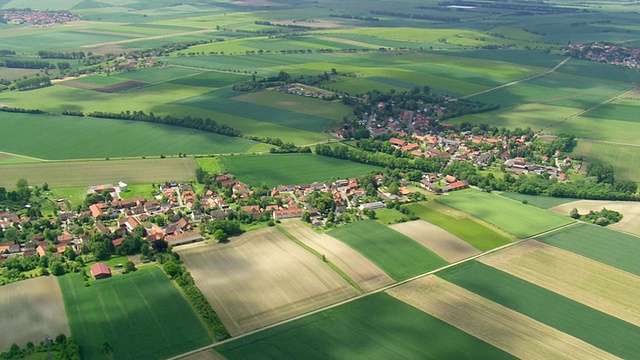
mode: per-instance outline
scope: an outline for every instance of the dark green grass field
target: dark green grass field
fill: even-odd
[[[375,221],[367,220],[354,223],[332,230],[327,234],[340,240],[353,248],[368,258],[394,279],[400,281],[430,271],[447,264],[447,262],[413,240]]]
[[[270,187],[280,185],[310,183],[316,181],[327,181],[333,178],[350,178],[366,174],[373,171],[380,171],[381,168],[369,165],[351,162],[346,160],[325,157],[312,154],[282,154],[280,155],[254,155],[226,156],[218,158],[226,169],[237,177],[240,181],[253,186],[264,184]]]
[[[545,196],[538,196],[515,193],[507,192],[503,192],[498,195],[514,200],[521,202],[526,201],[528,205],[532,205],[543,209],[547,209],[563,204],[577,200],[578,199],[566,198],[560,198]]]
[[[384,359],[512,359],[512,356],[384,293],[379,293],[347,304],[312,315],[263,332],[218,346],[214,349],[230,360],[243,359]]]
[[[171,66],[167,67],[154,67],[135,70],[117,74],[118,77],[134,80],[156,83],[164,82],[184,77],[201,73],[203,71],[187,68]]]
[[[178,127],[140,122],[81,117],[0,113],[0,121],[4,130],[11,134],[0,143],[0,151],[30,156],[49,160],[153,156],[166,155],[176,155],[180,152],[190,154],[205,154],[239,152],[245,152],[257,143],[249,140]]]
[[[469,218],[458,218],[448,215],[443,211],[438,210],[444,205],[429,203],[415,203],[407,206],[414,214],[422,219],[442,228],[467,242],[481,251],[486,251],[511,242],[511,240],[503,235]]]
[[[453,193],[439,198],[438,201],[457,209],[466,212],[497,226],[514,235],[519,238],[524,238],[549,230],[571,223],[573,220],[558,214],[506,198],[496,195],[474,190],[466,190]]]
[[[538,241],[544,242],[595,260],[629,272],[640,276],[640,264],[637,255],[640,250],[640,238],[589,224],[580,224],[537,238]]]
[[[601,312],[489,266],[483,264],[476,261],[470,261],[442,271],[436,274],[442,278],[486,298],[582,340],[621,358],[635,358],[640,352],[640,328],[627,322]]]
[[[74,273],[58,278],[61,288],[72,335],[78,339],[83,358],[90,359],[105,358],[101,347],[106,340],[113,349],[111,359],[156,359],[169,357],[209,344],[211,340],[195,314],[180,293],[158,267],[153,266],[141,269],[134,273],[93,281],[89,287],[84,287],[81,275]]]

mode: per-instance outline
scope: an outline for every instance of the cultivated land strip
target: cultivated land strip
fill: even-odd
[[[559,248],[533,240],[529,240],[504,251],[479,258],[480,262],[557,293],[568,298],[638,326],[640,326],[640,277],[618,269]]]
[[[303,243],[326,257],[326,259],[334,264],[361,287],[365,291],[371,291],[393,283],[393,279],[385,273],[371,261],[344,243],[328,235],[316,233],[300,221],[297,220],[293,221],[285,221],[281,225],[284,229],[297,239]]]
[[[480,253],[480,251],[461,239],[444,230],[437,226],[423,220],[414,221],[396,224],[389,226],[391,228],[409,237],[423,245],[444,259],[448,262],[456,262]]]
[[[82,48],[93,48],[111,45],[116,45],[135,42],[150,40],[164,39],[167,38],[205,33],[214,31],[211,29],[205,29],[203,30],[199,30],[186,32],[167,34],[163,35],[139,37],[131,39],[127,39],[115,41],[84,45]]]
[[[586,358],[593,359],[615,359],[616,357],[594,346],[480,296],[463,288],[431,275],[391,289],[387,293],[404,302],[411,305],[519,358],[564,359]]]

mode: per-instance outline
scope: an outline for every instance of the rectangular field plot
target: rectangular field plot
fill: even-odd
[[[258,186],[264,183],[271,188],[280,185],[308,183],[316,181],[326,181],[332,178],[349,178],[363,175],[373,171],[380,171],[380,167],[311,154],[280,154],[276,155],[249,155],[220,157],[219,159],[226,169],[233,174],[241,181],[253,186]]]
[[[315,232],[299,220],[284,221],[281,225],[285,230],[297,239],[324,256],[342,271],[351,279],[357,283],[364,291],[371,291],[393,283],[392,279],[378,267],[368,259],[344,243],[325,234],[319,234]]]
[[[368,258],[388,274],[395,280],[399,281],[430,271],[447,264],[447,262],[417,242],[375,221],[368,220],[350,224],[331,231],[327,234],[347,244]]]
[[[319,99],[312,98],[275,91],[262,91],[258,92],[253,92],[235,97],[236,100],[244,101],[257,104],[274,107],[282,109],[295,111],[300,113],[319,116],[337,121],[341,121],[344,116],[350,115],[354,111],[349,107],[339,103],[329,102]],[[309,87],[302,85],[306,88]]]
[[[507,192],[501,192],[499,195],[521,202],[525,201],[529,204],[543,209],[548,209],[568,203],[575,201],[575,199],[567,198],[561,198],[546,196],[538,196]],[[568,211],[565,213],[560,213],[563,215],[568,215]]]
[[[390,295],[480,339],[519,358],[566,359],[584,358],[595,359],[614,359],[617,358],[585,342],[484,298],[435,276],[431,275],[388,290]]]
[[[624,271],[549,245],[533,240],[529,240],[499,252],[480,257],[478,261],[520,278],[524,280],[552,291],[590,307],[638,326],[640,325],[640,304],[637,300],[640,296],[640,277]]]
[[[455,262],[480,253],[478,250],[466,242],[439,227],[423,220],[414,221],[401,223],[389,226],[393,229],[407,236],[420,243],[448,262]]]
[[[407,208],[421,218],[445,230],[467,242],[479,250],[486,251],[511,242],[510,238],[493,229],[478,222],[473,219],[467,214],[436,202],[408,204]]]
[[[207,71],[198,74],[179,78],[171,81],[171,83],[190,86],[194,86],[212,88],[220,88],[232,85],[241,82],[249,81],[251,77],[247,75],[241,75],[222,72]]]
[[[622,358],[631,358],[640,353],[640,328],[629,323],[591,308],[550,291],[488,266],[476,261],[469,261],[454,267],[438,272],[437,276],[497,303],[589,343],[605,351]]]
[[[230,360],[255,358],[268,359],[444,359],[514,359],[510,355],[449,325],[386,294],[380,293],[346,304],[216,347],[215,350]]]
[[[640,111],[640,101],[636,100],[629,100],[625,99],[605,104],[587,112],[583,115],[588,118],[603,119],[609,119],[622,121],[635,122],[640,121],[637,116]]]
[[[526,205],[500,196],[473,190],[454,192],[447,196],[441,197],[437,200],[447,205],[466,212],[497,226],[513,234],[519,238],[524,238],[574,222],[571,218],[565,217],[552,212],[535,207]]]
[[[154,359],[165,358],[207,345],[211,340],[196,315],[178,290],[158,267],[151,266],[140,269],[134,273],[93,281],[89,287],[84,287],[81,275],[73,273],[59,278],[72,335],[78,339],[81,349],[82,357],[88,359],[103,358],[102,345],[106,340],[113,349],[112,354],[113,358],[131,359]]]
[[[155,67],[136,70],[117,74],[118,77],[126,78],[126,79],[156,83],[164,82],[184,77],[201,73],[203,70],[199,70],[181,67],[171,66],[167,67]]]
[[[0,351],[8,351],[13,342],[24,349],[28,341],[37,344],[44,340],[44,335],[48,335],[53,339],[60,334],[70,335],[69,326],[59,285],[55,277],[49,276],[26,280],[2,286],[0,293],[0,317],[2,324],[0,328]]]
[[[249,140],[179,127],[141,122],[83,117],[0,113],[0,122],[5,130],[11,132],[12,136],[4,139],[0,145],[0,150],[12,153],[50,160],[129,157],[169,155],[176,155],[180,152],[187,154],[205,154],[239,152],[246,151],[257,143]]]
[[[32,184],[42,184],[46,182],[53,187],[85,186],[109,183],[116,183],[121,180],[131,184],[142,183],[189,180],[194,179],[196,165],[192,158],[173,158],[171,159],[153,159],[63,162],[49,162],[2,165],[0,169],[0,186],[12,188],[18,179],[22,178],[26,179]]]
[[[530,127],[535,130],[540,130],[554,124],[562,121],[578,112],[578,110],[566,107],[552,106],[541,104],[525,104],[489,113],[464,116],[449,122],[456,123],[468,122],[481,123],[485,123],[499,127],[514,128],[518,127],[523,128]]]
[[[592,162],[599,162],[609,164],[614,168],[615,174],[617,179],[634,180],[640,178],[640,167],[635,165],[640,163],[640,147],[636,146],[629,146],[599,142],[594,142],[586,140],[580,140],[576,148],[573,153],[573,156],[578,156],[584,158],[587,163]]]
[[[182,259],[199,287],[218,315],[229,332],[235,336],[345,299],[356,295],[357,291],[321,260],[273,228],[265,228],[248,233],[223,244],[199,246],[179,251]]]
[[[539,238],[537,240],[575,253],[609,265],[629,272],[640,276],[640,263],[637,255],[640,251],[640,238],[600,227],[595,225],[585,224],[579,224],[557,232],[554,232]],[[632,226],[637,227],[637,220],[632,221]]]
[[[602,144],[611,147],[620,144],[620,145],[629,144],[640,145],[640,140],[637,135],[640,131],[640,122],[623,121],[608,119],[591,118],[584,116],[572,118],[559,124],[552,129],[554,133],[570,132],[579,137],[596,140],[611,141],[619,144]]]

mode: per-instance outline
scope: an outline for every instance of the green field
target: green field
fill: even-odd
[[[532,206],[525,205],[519,202],[496,195],[474,190],[466,190],[457,192],[438,198],[438,201],[457,209],[471,214],[509,232],[519,238],[524,238],[571,223],[573,220],[567,217]]]
[[[130,157],[187,154],[209,154],[247,151],[258,143],[252,141],[178,127],[140,122],[82,117],[0,113],[0,120],[5,131],[9,131],[13,134],[0,144],[0,151],[3,151],[45,159],[73,159]]]
[[[578,224],[559,231],[548,234],[536,239],[538,240],[584,256],[640,276],[640,263],[635,255],[640,249],[640,238],[589,224]]]
[[[407,220],[407,216],[399,211],[395,209],[380,209],[375,211],[376,215],[376,220],[384,224],[395,224],[403,220],[405,221]]]
[[[386,294],[380,293],[261,332],[213,348],[229,360],[254,358],[267,359],[434,359],[512,359],[510,355]]]
[[[640,140],[636,135],[640,130],[640,122],[621,121],[617,120],[590,118],[579,116],[563,122],[554,127],[551,132],[556,133],[568,132],[574,134],[580,138],[612,142],[616,145],[640,145]]]
[[[360,176],[373,171],[381,171],[379,167],[311,154],[279,154],[277,155],[248,155],[219,157],[220,163],[224,166],[226,171],[232,173],[241,181],[249,185],[256,186],[263,184],[272,187],[279,185],[310,183],[317,181],[327,181],[333,178],[350,178]]]
[[[211,157],[212,158],[196,158],[196,162],[199,167],[208,172],[215,173],[223,170],[223,168],[218,159],[219,158],[215,158]]]
[[[131,80],[143,81],[147,82],[158,83],[165,82],[181,78],[198,74],[202,72],[201,70],[190,69],[181,67],[170,66],[168,67],[154,67],[130,71],[116,74],[119,77]]]
[[[296,112],[309,115],[314,115],[333,120],[340,121],[344,117],[349,115],[354,111],[349,107],[339,103],[301,96],[289,94],[283,92],[273,91],[262,91],[258,92],[254,92],[235,97],[236,100],[244,101],[257,104]]]
[[[440,227],[467,242],[479,250],[486,251],[511,242],[510,238],[473,220],[465,216],[453,216],[447,213],[455,213],[456,211],[438,203],[432,202],[424,202],[412,204],[405,206],[410,210],[418,217],[435,225]]]
[[[338,239],[350,246],[368,258],[395,280],[400,281],[429,271],[448,264],[444,260],[413,240],[375,221],[366,220],[347,225],[330,231],[329,235]]]
[[[640,177],[640,167],[634,165],[640,163],[640,147],[634,146],[629,146],[599,142],[594,142],[586,140],[579,140],[578,144],[573,153],[573,157],[583,158],[587,163],[592,162],[597,162],[609,164],[614,168],[616,178],[620,179],[637,181]]]
[[[563,204],[577,200],[578,199],[566,198],[560,198],[545,196],[538,196],[515,193],[507,192],[501,192],[499,195],[521,202],[526,201],[528,205],[536,206],[543,209],[547,209]]]
[[[540,287],[476,261],[470,261],[442,271],[436,274],[442,278],[488,299],[575,337],[622,358],[634,358],[640,351],[640,329],[636,326]]]
[[[587,112],[583,115],[588,118],[603,119],[607,119],[632,122],[636,122],[640,121],[637,117],[637,115],[640,111],[640,101],[636,100],[618,100],[618,101],[605,104]]]
[[[562,121],[578,112],[576,109],[540,104],[527,104],[508,108],[503,110],[499,110],[488,113],[463,116],[447,122],[454,123],[470,122],[475,123],[484,123],[499,127],[505,127],[510,129],[531,127],[533,130],[537,131]]]
[[[170,357],[209,344],[211,340],[197,317],[181,294],[158,267],[153,266],[141,269],[134,273],[93,281],[89,287],[83,286],[82,276],[74,273],[59,278],[72,335],[78,339],[83,357],[88,359],[103,358],[102,345],[106,340],[113,349],[111,358],[142,359],[154,359]]]
[[[212,71],[206,71],[194,75],[183,77],[170,81],[171,83],[190,86],[196,86],[210,88],[220,88],[247,81],[251,79],[251,77],[247,75],[241,75],[229,73]]]

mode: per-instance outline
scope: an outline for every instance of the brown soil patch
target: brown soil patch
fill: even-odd
[[[357,295],[357,291],[336,273],[314,255],[301,247],[274,228],[265,228],[231,239],[230,243],[195,247],[183,250],[177,249],[196,283],[219,316],[230,333],[235,336]]]
[[[368,259],[344,243],[328,235],[315,233],[299,220],[284,221],[281,226],[288,232],[296,238],[319,253],[325,255],[328,261],[334,264],[361,287],[365,291],[369,291],[381,288],[394,282],[392,278],[385,273],[378,267]]]
[[[113,93],[131,89],[141,87],[150,84],[142,81],[126,81],[120,83],[114,84],[93,89],[93,90],[101,92],[109,93]]]
[[[484,298],[435,276],[431,275],[388,290],[389,294],[404,302],[444,321],[478,338],[519,358],[556,359],[607,359],[616,357],[599,349],[594,346]]]
[[[550,290],[578,302],[636,325],[640,327],[640,277],[624,271],[552,246],[533,240],[529,240],[498,252],[478,258],[479,261],[532,283]]]
[[[430,223],[423,220],[418,220],[409,222],[401,223],[389,226],[393,229],[409,237],[418,242],[449,262],[455,262],[478,254],[481,252],[465,241],[438,227]]]
[[[586,214],[590,211],[600,211],[603,207],[612,210],[617,211],[623,214],[623,219],[618,223],[607,226],[609,228],[615,229],[640,236],[640,202],[623,201],[589,200],[579,200],[548,209],[563,215],[568,215],[573,208],[577,208],[580,214]]]
[[[14,342],[23,348],[29,340],[37,345],[44,340],[44,335],[48,335],[53,338],[62,333],[69,337],[70,332],[61,292],[56,277],[48,276],[17,282],[3,286],[0,292],[0,351],[8,350]]]

